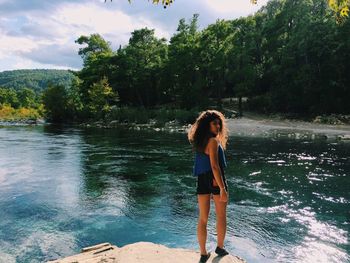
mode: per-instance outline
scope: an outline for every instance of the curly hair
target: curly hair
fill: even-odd
[[[220,111],[214,110],[207,110],[201,112],[194,123],[189,130],[187,135],[188,139],[192,146],[192,151],[204,152],[206,146],[208,142],[210,137],[216,136],[210,132],[210,122],[215,119],[219,119],[220,127],[219,133],[218,133],[217,137],[223,149],[226,149],[228,138],[228,130],[225,117]]]

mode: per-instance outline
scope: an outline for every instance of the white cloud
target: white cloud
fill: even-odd
[[[56,64],[42,64],[38,62],[36,62],[30,59],[20,56],[8,56],[1,59],[0,60],[0,72],[2,71],[20,69],[43,69],[41,68],[50,69],[75,69],[74,67],[70,66],[69,67],[65,66],[59,66]]]
[[[2,14],[0,18],[0,71],[8,66],[21,68],[25,66],[40,65],[44,68],[57,66],[57,68],[70,66],[75,69],[81,59],[77,53],[80,46],[73,42],[82,35],[89,35],[97,32],[108,41],[112,42],[112,48],[116,49],[121,45],[126,45],[133,30],[145,27],[155,29],[156,36],[169,39],[176,29],[176,22],[183,17],[189,20],[193,13],[199,13],[201,28],[210,23],[214,23],[217,18],[232,19],[253,13],[259,9],[262,5],[266,4],[267,0],[258,0],[258,5],[251,4],[250,0],[178,0],[166,11],[145,0],[143,2],[136,0],[130,6],[126,0],[117,0],[106,5],[103,0],[93,0],[49,1],[29,0],[25,3],[19,0],[0,0]],[[49,57],[45,61],[45,55]]]
[[[171,33],[167,32],[154,22],[142,17],[128,15],[119,10],[108,10],[99,5],[92,3],[88,4],[67,4],[58,9],[55,19],[68,27],[71,27],[76,35],[86,34],[98,32],[102,35],[106,34],[115,35],[115,36],[120,35],[130,34],[133,30],[145,27],[155,28],[155,34],[159,37],[164,37],[169,38]],[[121,41],[125,42],[125,39],[121,38]]]
[[[50,65],[54,65],[66,68],[72,68],[77,69],[82,67],[82,63],[81,59],[78,55],[78,47],[70,43],[65,44],[67,45],[52,44],[48,45],[43,45],[27,53],[23,53],[22,55],[27,58],[40,63]]]
[[[250,2],[250,0],[204,0],[205,5],[211,10],[220,14],[232,15],[239,14],[244,15],[251,14],[257,11],[261,6],[265,5],[269,1],[267,0],[258,0],[258,4],[255,5]]]
[[[24,37],[12,36],[7,35],[0,32],[0,58],[3,58],[8,55],[15,55],[19,52],[28,52],[39,45],[36,43],[32,40],[28,38]]]
[[[47,66],[70,67],[76,69],[77,61],[81,59],[78,55],[79,45],[73,42],[82,35],[89,35],[95,33],[101,34],[106,40],[111,42],[114,49],[127,43],[132,31],[143,27],[154,28],[156,36],[170,38],[170,33],[154,22],[141,16],[131,16],[119,10],[106,9],[102,4],[90,3],[66,3],[59,6],[51,13],[45,12],[40,16],[34,15],[30,13],[26,14],[20,27],[15,30],[10,31],[6,28],[6,24],[18,19],[12,17],[8,19],[0,19],[0,59],[11,56],[13,61],[18,61],[12,67],[17,66],[21,68],[32,65],[27,60],[31,59],[34,64],[41,63],[46,69]],[[0,69],[6,65],[0,63]],[[76,57],[68,60],[70,55]],[[66,62],[61,58],[68,58]]]

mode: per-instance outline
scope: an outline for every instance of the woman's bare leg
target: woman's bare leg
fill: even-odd
[[[226,211],[227,203],[229,202],[221,202],[220,199],[220,195],[213,195],[214,203],[215,203],[216,217],[217,237],[217,246],[220,246],[218,247],[223,248],[224,244],[224,238],[225,240],[227,222],[226,215]]]
[[[206,255],[207,253],[206,247],[207,231],[207,226],[210,208],[210,194],[197,194],[198,198],[199,212],[198,224],[197,229],[197,236],[200,248],[200,250],[202,255]]]

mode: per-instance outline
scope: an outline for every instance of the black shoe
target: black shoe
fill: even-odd
[[[229,252],[227,252],[224,248],[220,248],[218,245],[215,250],[215,253],[219,255],[217,256],[224,256],[229,254]]]
[[[206,261],[210,258],[211,254],[212,253],[208,252],[207,255],[202,255],[201,253],[200,262],[201,263],[203,263],[208,262]]]

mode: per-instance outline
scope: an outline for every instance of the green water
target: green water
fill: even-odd
[[[198,210],[195,192],[196,178],[192,176],[193,156],[185,134],[144,131],[131,131],[124,129],[81,129],[70,127],[46,126],[32,127],[0,127],[0,262],[41,262],[78,253],[81,248],[103,242],[108,242],[120,246],[139,241],[149,241],[173,247],[189,248],[199,251],[196,234]],[[225,173],[229,185],[230,197],[227,213],[228,221],[225,245],[230,252],[246,259],[249,263],[266,262],[349,262],[350,163],[349,159],[350,143],[242,137],[230,137],[226,157],[228,166]],[[207,247],[209,251],[215,249],[216,238],[214,204],[211,200]]]

